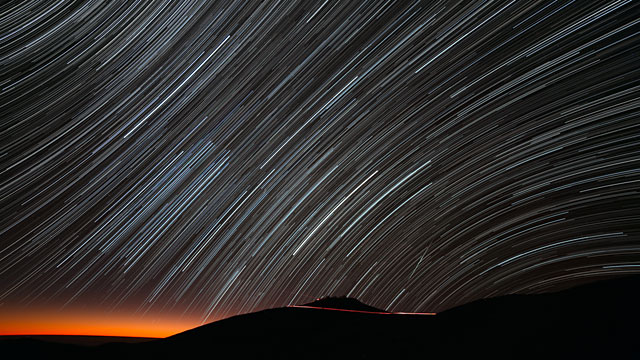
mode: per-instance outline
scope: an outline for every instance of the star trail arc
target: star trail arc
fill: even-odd
[[[638,5],[631,1],[575,2],[299,1],[61,2],[6,2],[0,6],[0,303],[3,312],[19,308],[86,309],[137,314],[169,313],[203,322],[258,309],[301,303],[324,296],[348,295],[388,311],[435,312],[479,298],[517,292],[540,292],[594,279],[640,272],[640,139],[638,109],[640,90]]]

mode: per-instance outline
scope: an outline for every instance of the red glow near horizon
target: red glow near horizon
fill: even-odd
[[[137,337],[162,338],[173,335],[201,325],[200,321],[193,319],[183,319],[166,315],[161,315],[143,317],[126,314],[110,314],[98,311],[92,312],[69,311],[55,312],[40,310],[26,312],[5,310],[0,313],[0,335],[77,335],[100,336]]]
[[[148,315],[144,317],[123,313],[111,314],[99,311],[77,311],[15,310],[11,311],[5,308],[0,311],[0,335],[61,335],[94,336],[140,337],[153,338],[164,338],[202,325],[201,321],[194,319],[187,319],[165,314]],[[297,305],[291,305],[290,308],[301,308],[359,313],[390,315],[436,315],[436,313],[409,313],[399,312],[395,313],[331,308]]]

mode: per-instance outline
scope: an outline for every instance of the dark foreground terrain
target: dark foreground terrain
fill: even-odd
[[[163,339],[132,343],[118,342],[96,345],[78,345],[48,341],[42,338],[0,337],[0,358],[11,359],[42,358],[131,359],[189,359],[262,359],[266,358],[323,359],[376,359],[483,358],[493,357],[510,358],[561,358],[640,359],[640,277],[628,277],[593,283],[555,293],[536,295],[513,295],[478,301],[443,312],[434,316],[389,314],[350,299],[324,299],[304,307],[278,308],[237,316],[206,325]],[[321,308],[346,308],[352,311],[329,310]]]

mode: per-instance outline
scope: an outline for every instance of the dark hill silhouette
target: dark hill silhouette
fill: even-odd
[[[111,343],[137,343],[146,341],[157,340],[157,338],[133,337],[107,336],[81,335],[70,336],[68,335],[9,335],[7,336],[0,336],[0,340],[19,340],[21,341],[27,339],[50,343],[91,346],[101,345]]]
[[[177,359],[196,358],[227,358],[354,359],[382,359],[486,357],[517,358],[640,358],[640,349],[638,345],[640,317],[640,277],[628,277],[594,283],[554,293],[535,295],[511,295],[478,301],[442,312],[435,316],[388,314],[325,310],[306,307],[292,307],[272,309],[237,316],[205,325],[167,338],[134,344],[115,343],[91,347],[71,346],[41,342],[30,339],[28,343],[0,341],[0,351],[4,353],[15,351],[22,358],[51,358],[63,354],[68,358],[106,358],[110,359],[139,358]]]
[[[357,311],[376,312],[380,312],[384,313],[385,311],[363,303],[356,299],[345,297],[325,297],[303,305],[302,306],[314,307],[321,308],[329,309],[350,310]]]

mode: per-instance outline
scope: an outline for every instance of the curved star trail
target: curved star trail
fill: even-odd
[[[600,278],[640,272],[640,88],[638,4],[630,1],[566,2],[407,2],[403,1],[121,2],[6,2],[0,9],[0,305],[6,309],[17,305],[58,309],[97,306],[105,312],[123,310],[140,314],[160,312],[196,317],[204,321],[259,309],[304,302],[326,295],[347,295],[380,308],[397,311],[438,311],[480,298],[510,293],[546,291]]]

